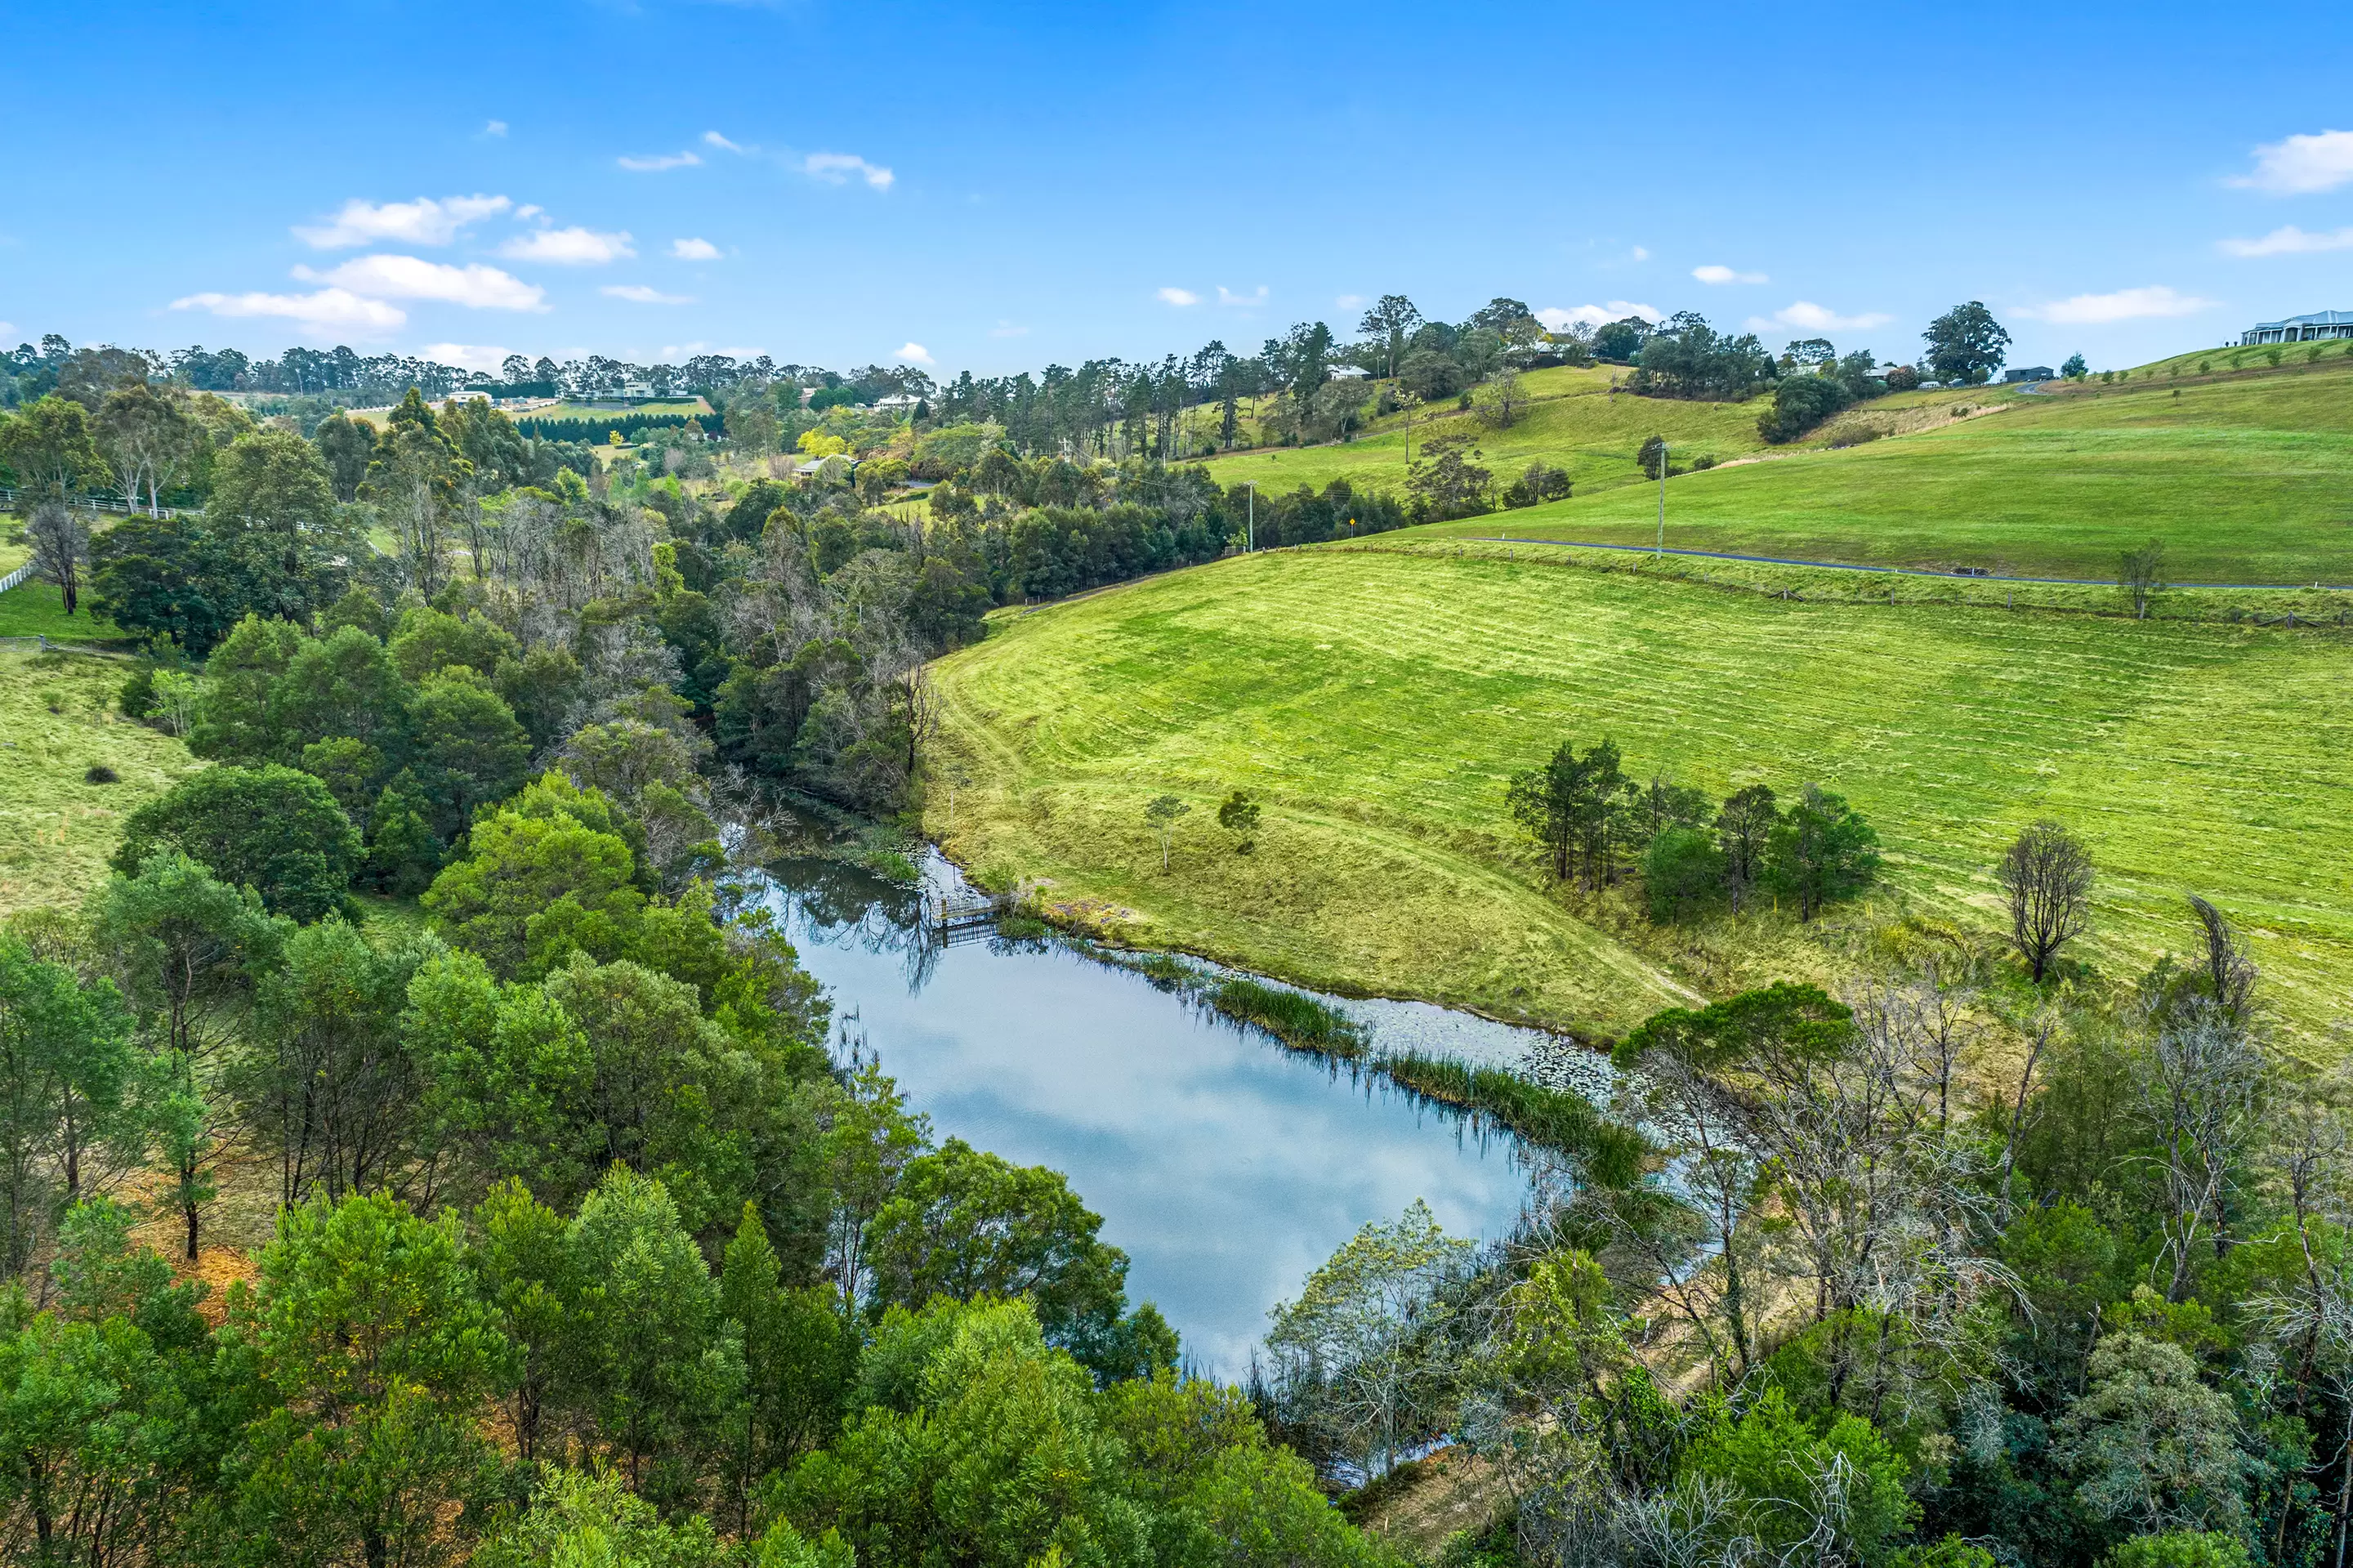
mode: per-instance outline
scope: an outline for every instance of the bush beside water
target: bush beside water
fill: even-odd
[[[1289,1046],[1355,1060],[1363,1054],[1366,1043],[1363,1029],[1351,1019],[1314,997],[1269,986],[1247,978],[1223,980],[1205,998],[1217,1012],[1235,1021],[1262,1028]]]
[[[1469,1065],[1454,1058],[1428,1056],[1411,1052],[1381,1059],[1379,1068],[1396,1083],[1432,1099],[1489,1118],[1524,1139],[1580,1158],[1588,1179],[1615,1189],[1631,1185],[1641,1175],[1650,1146],[1637,1129],[1609,1120],[1584,1095],[1536,1084],[1504,1069]]]

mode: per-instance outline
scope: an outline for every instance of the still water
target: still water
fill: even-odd
[[[916,894],[831,859],[773,861],[764,893],[835,1006],[838,1038],[864,1042],[942,1138],[955,1136],[1015,1161],[1060,1169],[1130,1259],[1129,1297],[1157,1303],[1200,1368],[1238,1377],[1272,1306],[1367,1221],[1390,1220],[1420,1197],[1451,1234],[1497,1240],[1514,1228],[1530,1188],[1524,1157],[1509,1139],[1467,1131],[1458,1118],[1388,1086],[1284,1050],[1125,971],[1050,941],[964,940],[942,949],[921,930]],[[1338,1002],[1370,1027],[1375,1050],[1414,1046],[1576,1079],[1594,1071],[1551,1037],[1417,1003]],[[954,868],[934,855],[923,869],[933,889],[957,885]]]

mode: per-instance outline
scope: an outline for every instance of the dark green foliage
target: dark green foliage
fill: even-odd
[[[785,503],[788,493],[784,485],[769,480],[756,480],[744,490],[724,514],[722,525],[727,537],[750,541],[758,539],[770,514]]]
[[[1708,832],[1694,827],[1679,826],[1668,828],[1653,839],[1641,860],[1644,889],[1652,918],[1663,923],[1689,919],[1722,895],[1725,858]]]
[[[1546,851],[1556,880],[1566,881],[1574,867],[1586,888],[1597,888],[1615,877],[1628,798],[1637,788],[1624,776],[1617,748],[1606,738],[1578,756],[1572,743],[1563,743],[1546,764],[1514,776],[1506,789],[1506,809],[1522,829]]]
[[[1778,444],[1794,441],[1855,401],[1853,394],[1844,383],[1832,376],[1801,375],[1782,378],[1776,388],[1773,409],[1758,418],[1758,432],[1767,441]]]
[[[1726,799],[1714,824],[1718,845],[1723,855],[1726,890],[1736,912],[1766,874],[1767,854],[1773,831],[1781,820],[1775,792],[1767,786],[1758,784],[1743,787]]]
[[[1718,333],[1699,314],[1684,311],[1651,331],[1640,348],[1637,369],[1627,385],[1640,395],[1734,402],[1746,397],[1772,377],[1773,362],[1753,333],[1734,336]]]
[[[1671,467],[1669,446],[1662,437],[1655,435],[1645,439],[1636,451],[1636,461],[1639,469],[1646,478],[1654,482],[1678,471]]]
[[[1767,885],[1796,902],[1801,920],[1811,920],[1828,904],[1852,897],[1873,883],[1880,863],[1875,832],[1841,798],[1810,784],[1770,832],[1767,840],[1764,872]]]
[[[1087,1211],[1060,1173],[1042,1168],[1021,1168],[951,1138],[940,1150],[909,1163],[893,1195],[870,1224],[871,1244],[881,1299],[913,1308],[939,1295],[967,1302],[983,1296],[1029,1296],[1048,1339],[1106,1378],[1134,1374],[1140,1348],[1147,1361],[1173,1361],[1174,1343],[1156,1316],[1147,1305],[1128,1321],[1124,1287],[1126,1255],[1096,1240],[1101,1218]]]
[[[7,1091],[0,1096],[0,1266],[12,1277],[23,1272],[58,1213],[91,1191],[116,1161],[107,1156],[139,1143],[130,1013],[111,980],[85,984],[66,967],[37,959],[27,947],[0,938],[0,1084]]]
[[[261,598],[245,566],[196,520],[183,514],[169,519],[127,518],[92,543],[94,607],[126,630],[149,642],[168,642],[195,658],[204,657]]]
[[[1606,323],[1596,331],[1593,344],[1594,354],[1602,360],[1621,364],[1631,364],[1636,360],[1653,329],[1647,318],[1630,316]]]
[[[1509,508],[1527,507],[1568,498],[1573,486],[1566,470],[1539,462],[1530,464],[1520,478],[1513,482],[1504,493],[1503,503]]]
[[[120,689],[118,705],[125,717],[139,720],[151,718],[156,711],[153,665],[142,664],[138,666]]]
[[[1476,461],[1482,454],[1470,435],[1448,435],[1428,438],[1409,466],[1407,491],[1414,522],[1431,522],[1479,515],[1493,510],[1492,471]]]
[[[222,766],[199,772],[132,814],[112,863],[119,873],[132,875],[156,850],[174,849],[203,863],[225,883],[259,891],[267,908],[305,922],[343,907],[345,890],[361,864],[364,848],[359,833],[322,782],[306,773],[269,764],[259,769]]]
[[[1926,366],[1931,376],[1950,384],[1982,385],[2002,365],[2010,337],[1981,302],[1972,301],[1956,307],[1936,319],[1922,335],[1928,346]]]
[[[1218,820],[1220,827],[1235,835],[1237,853],[1249,853],[1255,848],[1254,838],[1261,816],[1261,809],[1258,802],[1238,788],[1218,808]]]
[[[618,434],[624,442],[633,442],[649,431],[672,431],[694,425],[709,437],[724,435],[723,415],[618,413],[607,415],[547,418],[526,415],[513,421],[516,433],[529,440],[565,443],[579,442],[596,446],[607,445],[612,435]]]
[[[397,896],[415,896],[429,886],[442,862],[442,845],[429,823],[432,804],[411,773],[405,769],[387,783],[370,811],[366,863],[366,877],[377,890]]]

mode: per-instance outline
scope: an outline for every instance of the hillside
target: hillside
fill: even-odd
[[[47,906],[74,906],[104,878],[106,859],[117,848],[122,819],[199,766],[179,740],[120,717],[114,699],[129,668],[121,662],[94,656],[0,652],[0,915]],[[91,783],[86,774],[95,766],[111,768],[117,780]]]
[[[1462,415],[1449,425],[1476,431],[1499,484],[1537,459],[1569,466],[1577,492],[1569,501],[1442,524],[1445,535],[1648,544],[1656,536],[1657,491],[1639,482],[1633,452],[1648,434],[1665,434],[1680,463],[1707,454],[1720,466],[1677,475],[1667,486],[1668,543],[1683,547],[1876,565],[2104,579],[2114,577],[2118,555],[2154,537],[2165,542],[2168,574],[2183,582],[2353,583],[2353,361],[2333,344],[2293,345],[2276,367],[2266,351],[2209,350],[2136,368],[2121,381],[2056,385],[2033,394],[2001,387],[1890,396],[1842,417],[1890,433],[1865,444],[1829,450],[1824,430],[1794,448],[1767,449],[1753,429],[1764,404],[1693,404],[1609,395],[1605,370],[1535,372],[1549,397],[1510,430],[1489,431]],[[1347,445],[1237,453],[1208,465],[1227,483],[1255,477],[1267,489],[1340,478],[1396,491],[1405,480],[1403,437],[1392,418],[1380,432]]]
[[[1047,878],[1046,896],[1135,940],[1179,945],[1320,984],[1407,994],[1603,1033],[1619,1032],[1684,986],[1712,992],[1818,966],[1820,952],[1772,918],[1688,935],[1653,931],[1614,899],[1587,906],[1553,890],[1503,815],[1504,780],[1564,741],[1615,740],[1636,778],[1661,769],[1718,795],[1754,780],[1789,793],[1812,779],[1845,793],[1878,826],[1894,889],[1929,912],[1989,926],[1992,863],[2023,822],[2054,814],[2087,836],[2102,867],[2089,957],[2113,973],[2134,974],[2180,936],[2182,890],[2204,891],[2249,925],[2279,1003],[2310,1032],[2337,1016],[2353,949],[2353,838],[2339,804],[2353,778],[2353,700],[2335,635],[1934,607],[1839,606],[1579,570],[1565,562],[1324,547],[1242,557],[1001,621],[989,640],[937,665],[955,816],[936,790],[926,825],[993,881]],[[1238,786],[1266,802],[1257,853],[1242,857],[1214,823],[1217,800]],[[1188,802],[1166,875],[1142,807],[1165,790]]]
[[[1634,452],[1648,435],[1664,432],[1672,443],[1725,460],[1763,447],[1755,429],[1759,404],[1678,403],[1641,398],[1610,388],[1628,373],[1619,366],[1584,368],[1556,368],[1527,373],[1522,379],[1534,400],[1527,414],[1507,429],[1493,429],[1450,402],[1376,419],[1355,441],[1302,448],[1265,447],[1213,459],[1206,466],[1224,485],[1256,481],[1264,491],[1290,490],[1303,482],[1318,489],[1340,477],[1358,486],[1400,491],[1406,479],[1409,435],[1416,453],[1432,435],[1470,434],[1477,438],[1483,462],[1503,478],[1514,477],[1533,461],[1564,467],[1581,490],[1638,482]]]

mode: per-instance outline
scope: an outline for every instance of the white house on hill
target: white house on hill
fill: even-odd
[[[2313,340],[2353,337],[2353,312],[2323,311],[2275,322],[2261,323],[2243,333],[2241,341],[2242,346]]]

